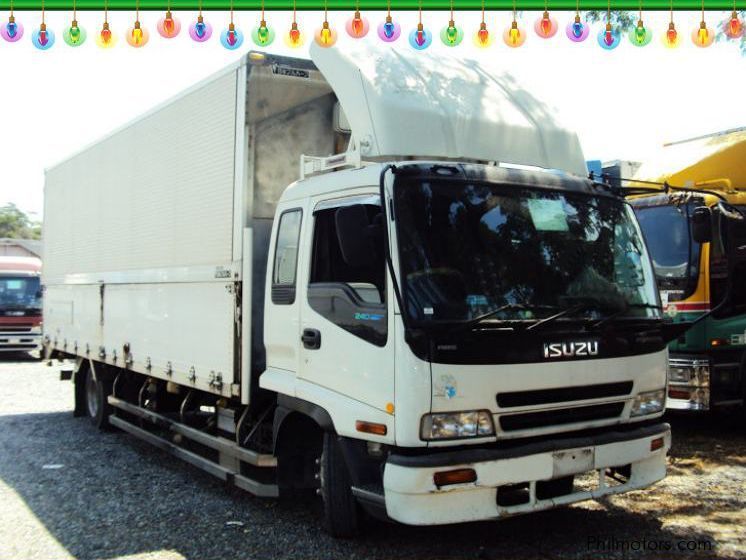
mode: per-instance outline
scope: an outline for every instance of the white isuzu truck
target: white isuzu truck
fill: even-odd
[[[650,260],[632,209],[612,187],[589,180],[577,136],[559,124],[552,112],[507,74],[490,73],[475,62],[433,58],[422,52],[409,59],[395,52],[312,48],[313,62],[254,53],[47,171],[45,197],[44,342],[47,355],[74,359],[75,413],[139,437],[258,497],[316,491],[323,498],[326,528],[335,536],[354,534],[364,512],[408,524],[431,525],[501,518],[649,486],[665,476],[671,429],[659,420],[664,408],[668,341],[679,333],[663,319]]]

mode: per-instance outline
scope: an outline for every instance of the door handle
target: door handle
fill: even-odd
[[[304,348],[309,349],[319,349],[321,344],[321,333],[316,329],[312,329],[308,328],[303,330],[303,333],[301,339],[303,343]]]

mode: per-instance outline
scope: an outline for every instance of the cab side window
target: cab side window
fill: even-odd
[[[311,308],[341,328],[374,344],[385,346],[387,333],[385,266],[383,247],[383,222],[380,206],[369,204],[356,204],[317,211],[314,216],[315,221],[308,295]]]
[[[275,251],[272,280],[272,302],[276,304],[287,305],[293,304],[295,300],[298,250],[302,215],[300,208],[283,212],[280,216]]]

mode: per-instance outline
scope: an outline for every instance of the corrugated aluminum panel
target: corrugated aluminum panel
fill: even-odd
[[[45,193],[45,277],[58,279],[68,274],[230,263],[232,259],[232,237],[236,111],[236,72],[232,72],[188,93],[117,132],[48,172]]]

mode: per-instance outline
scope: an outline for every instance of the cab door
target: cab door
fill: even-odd
[[[299,283],[298,267],[302,228],[306,219],[304,208],[297,205],[292,205],[285,208],[280,208],[273,233],[268,262],[266,298],[264,325],[264,344],[266,351],[266,365],[268,370],[275,370],[289,380],[296,376],[299,362],[300,315],[299,294]]]
[[[303,238],[308,245],[303,250],[304,257],[303,286],[299,291],[301,315],[301,339],[298,393],[303,381],[326,390],[349,397],[383,411],[394,401],[394,343],[384,253],[383,221],[378,195],[369,194],[329,200],[319,199],[313,201]]]

